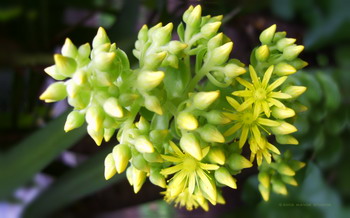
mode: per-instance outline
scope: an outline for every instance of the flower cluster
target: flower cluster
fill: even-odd
[[[307,65],[298,56],[304,47],[293,44],[295,39],[286,38],[285,32],[276,32],[275,24],[261,33],[260,38],[262,45],[253,50],[250,64],[248,68],[238,60],[229,58],[233,45],[230,39],[222,33],[218,32],[221,25],[222,16],[202,16],[201,6],[191,7],[183,14],[183,22],[177,28],[178,40],[172,40],[173,26],[172,22],[166,25],[158,24],[150,28],[144,25],[139,32],[133,53],[139,62],[138,68],[131,70],[127,55],[111,41],[101,27],[93,41],[91,50],[88,43],[77,48],[68,38],[62,48],[62,55],[54,55],[55,64],[44,71],[60,82],[52,83],[40,97],[47,102],[55,102],[67,98],[69,104],[75,109],[68,115],[64,130],[69,131],[82,125],[86,120],[88,132],[99,146],[104,138],[107,142],[116,132],[119,143],[105,159],[105,178],[109,179],[117,173],[125,173],[136,194],[140,190],[147,178],[154,184],[166,190],[162,193],[166,202],[172,202],[189,210],[200,207],[208,211],[210,202],[213,205],[226,203],[222,195],[221,187],[237,188],[235,176],[244,169],[252,167],[255,159],[259,167],[260,192],[266,201],[271,190],[285,195],[284,184],[296,184],[293,175],[303,165],[299,162],[291,160],[290,154],[281,157],[277,144],[273,145],[272,133],[278,144],[295,144],[299,142],[290,134],[298,130],[292,125],[297,97],[305,91],[305,87],[291,85],[287,77]],[[249,144],[250,152],[247,158],[242,151]]]

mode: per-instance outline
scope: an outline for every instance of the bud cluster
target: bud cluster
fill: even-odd
[[[273,134],[279,144],[298,144],[297,140],[290,134],[298,130],[292,125],[297,103],[295,99],[307,89],[286,79],[307,64],[297,57],[303,48],[294,44],[295,40],[286,38],[284,32],[276,32],[275,24],[261,33],[260,40],[263,44],[253,51],[251,63],[248,68],[238,60],[229,58],[233,45],[230,39],[222,33],[217,33],[221,25],[222,16],[202,16],[201,6],[191,7],[183,14],[183,21],[177,28],[178,40],[172,40],[173,23],[164,26],[160,23],[150,28],[144,25],[139,32],[133,53],[140,63],[136,69],[131,69],[127,55],[110,41],[104,29],[100,28],[93,41],[91,50],[89,43],[77,48],[68,38],[62,48],[62,54],[54,55],[55,65],[44,69],[50,76],[59,81],[50,85],[39,98],[48,102],[60,101],[67,98],[69,104],[75,109],[68,115],[64,130],[69,131],[82,125],[86,121],[89,134],[99,146],[103,139],[109,141],[116,131],[119,142],[105,159],[105,178],[109,179],[124,172],[135,193],[139,192],[147,178],[154,184],[166,190],[162,193],[166,202],[172,202],[189,210],[201,207],[205,210],[209,210],[209,202],[213,205],[225,203],[221,190],[223,186],[237,189],[236,176],[244,169],[252,167],[256,160],[259,167],[260,191],[266,201],[270,189],[282,194],[286,193],[284,183],[294,184],[291,176],[300,168],[292,167],[297,163],[289,158],[280,157],[279,148],[269,142],[269,135]],[[241,149],[249,143],[250,159],[244,156]],[[194,67],[190,62],[195,59]]]

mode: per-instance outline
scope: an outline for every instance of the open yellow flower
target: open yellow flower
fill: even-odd
[[[263,159],[269,164],[271,163],[271,155],[270,151],[274,152],[274,153],[279,155],[280,153],[280,151],[272,144],[268,142],[266,138],[262,137],[260,143],[257,143],[252,137],[249,141],[250,148],[251,152],[250,160],[253,164],[255,158],[259,167],[262,163]]]
[[[254,105],[255,116],[261,112],[259,111],[263,111],[268,118],[270,115],[270,106],[274,105],[281,108],[285,107],[283,103],[276,99],[288,99],[292,97],[289,94],[273,91],[278,87],[287,79],[287,76],[280,77],[271,84],[269,86],[269,83],[274,67],[272,64],[265,72],[262,82],[257,75],[255,69],[250,64],[249,69],[252,83],[249,82],[241,78],[237,77],[236,80],[241,84],[246,87],[246,90],[234,91],[232,94],[236,96],[242,97],[246,100],[237,108],[238,111],[242,111],[249,107],[249,106]]]
[[[263,143],[261,134],[260,129],[267,131],[263,126],[271,127],[275,127],[280,125],[280,123],[274,120],[269,119],[261,117],[262,115],[261,111],[256,113],[257,108],[253,108],[250,104],[244,111],[237,111],[241,106],[236,100],[230,97],[225,97],[229,103],[235,110],[231,112],[225,112],[225,116],[232,120],[235,124],[227,130],[224,134],[224,136],[229,136],[233,134],[239,130],[241,130],[241,133],[239,141],[239,148],[243,147],[248,138],[253,137],[257,143]]]
[[[169,155],[162,155],[162,158],[169,162],[176,164],[160,171],[160,173],[165,176],[175,174],[170,180],[170,181],[165,192],[165,200],[169,202],[175,201],[176,204],[180,204],[180,206],[185,206],[189,210],[198,207],[198,205],[202,206],[204,209],[208,207],[204,205],[207,200],[203,200],[201,196],[208,200],[213,204],[216,204],[217,195],[216,186],[208,171],[220,168],[217,165],[204,163],[188,154],[183,152],[172,142],[170,142],[170,146],[174,152]],[[208,153],[209,147],[202,150],[204,154]]]

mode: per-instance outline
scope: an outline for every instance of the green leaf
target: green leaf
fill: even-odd
[[[42,217],[46,217],[51,213],[83,197],[93,193],[112,184],[120,181],[124,178],[126,174],[116,175],[111,179],[107,181],[105,180],[103,175],[104,171],[104,167],[103,163],[107,154],[111,152],[112,145],[109,148],[102,150],[86,161],[77,167],[65,173],[50,186],[49,186],[47,190],[42,193],[32,202],[27,206],[23,214],[23,218]]]
[[[325,73],[318,73],[317,76],[317,78],[321,85],[323,89],[323,91],[325,95],[325,107],[330,110],[332,111],[338,108],[341,103],[341,96],[340,91],[338,87],[338,85],[331,76]]]
[[[13,190],[29,181],[33,176],[33,175],[41,170],[46,166],[64,150],[75,144],[79,140],[86,134],[86,128],[83,127],[72,131],[68,133],[63,132],[63,127],[68,113],[64,113],[58,118],[48,124],[48,125],[34,133],[18,144],[11,150],[4,154],[0,161],[0,200],[11,194]]]

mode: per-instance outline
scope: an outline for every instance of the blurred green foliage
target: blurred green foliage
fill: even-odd
[[[207,14],[225,14],[228,18],[224,28],[233,31],[238,51],[243,51],[240,55],[244,56],[244,49],[254,47],[256,42],[249,41],[249,33],[255,28],[268,23],[278,22],[292,29],[296,27],[295,35],[301,35],[306,46],[306,57],[310,65],[306,70],[296,75],[293,82],[305,85],[308,89],[301,99],[309,109],[296,118],[299,131],[295,135],[301,142],[297,147],[287,146],[299,160],[306,161],[308,165],[298,177],[299,186],[290,188],[288,197],[273,195],[268,203],[262,201],[256,188],[257,178],[253,175],[243,184],[244,189],[240,196],[244,206],[235,207],[230,211],[226,210],[225,217],[350,217],[350,175],[347,170],[350,165],[349,131],[350,91],[350,27],[350,2],[346,0],[313,0],[229,1],[175,1],[147,0],[143,1],[95,0],[51,1],[47,0],[17,1],[4,0],[0,4],[0,75],[1,82],[0,123],[1,134],[0,151],[0,199],[10,199],[13,190],[29,182],[36,173],[43,171],[50,172],[56,180],[49,188],[35,199],[27,208],[24,216],[33,217],[51,213],[72,204],[86,195],[90,195],[107,186],[120,181],[121,177],[108,182],[103,181],[102,158],[109,152],[108,147],[98,152],[75,168],[56,173],[49,170],[59,153],[72,147],[85,133],[84,127],[69,134],[63,133],[64,115],[46,125],[42,130],[38,126],[53,118],[51,106],[40,103],[38,97],[43,88],[46,78],[42,69],[52,63],[52,53],[68,36],[80,45],[93,37],[98,26],[105,26],[110,36],[123,50],[131,51],[136,36],[135,31],[144,23],[167,22],[171,20],[176,23],[179,19],[178,15],[190,4],[201,3]],[[144,217],[152,217],[156,213],[144,205]],[[174,210],[164,209],[164,217],[174,217]],[[245,34],[236,34],[237,30]]]

